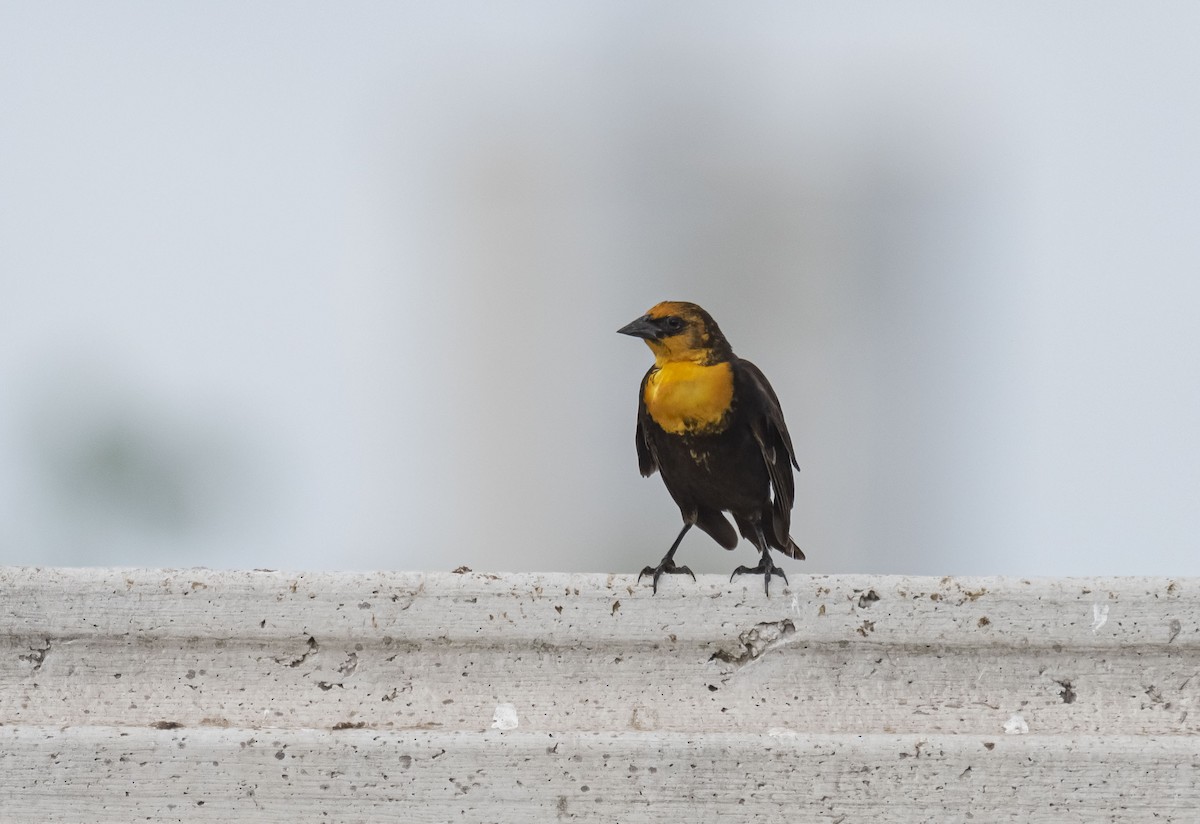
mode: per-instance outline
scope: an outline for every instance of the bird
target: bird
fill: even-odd
[[[739,532],[757,548],[761,558],[755,567],[737,566],[729,580],[743,574],[762,574],[768,598],[772,576],[788,577],[771,559],[771,548],[800,561],[806,557],[790,536],[791,514],[795,492],[793,470],[799,468],[778,397],[761,369],[736,355],[710,313],[694,303],[664,300],[617,332],[643,339],[654,355],[654,363],[640,382],[635,442],[640,472],[645,478],[659,472],[683,519],[683,527],[658,566],[645,566],[637,580],[651,575],[654,595],[663,574],[694,574],[688,566],[675,564],[674,556],[687,532],[696,525],[728,551],[736,548]],[[737,532],[723,513],[732,515]]]

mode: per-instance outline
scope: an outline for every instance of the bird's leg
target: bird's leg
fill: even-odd
[[[652,591],[656,594],[658,581],[662,574],[690,574],[695,581],[695,576],[688,566],[676,566],[673,557],[684,536],[694,523],[687,521],[668,551],[657,567],[646,566],[639,575],[638,582],[646,575],[652,575]]]
[[[769,597],[769,583],[773,575],[779,575],[787,585],[788,581],[785,572],[773,563],[767,543],[761,527],[761,521],[754,521],[755,543],[761,554],[760,562],[754,569],[743,565],[736,568],[731,575],[730,580],[741,574],[762,574],[764,578],[764,586],[765,592]]]

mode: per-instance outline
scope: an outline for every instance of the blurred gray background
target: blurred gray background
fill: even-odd
[[[781,396],[801,462],[793,534],[810,557],[788,571],[941,574],[1200,574],[1200,4],[1190,2],[834,3],[548,2],[517,3],[0,3],[0,563],[235,567],[631,571],[658,560],[680,526],[660,479],[640,479],[632,440],[637,386],[651,353],[615,330],[663,298],[698,301],[714,314],[738,352],[762,366]],[[746,543],[730,554],[697,532],[679,556],[698,571],[725,572],[754,558]]]

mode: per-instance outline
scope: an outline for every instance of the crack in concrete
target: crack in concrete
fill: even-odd
[[[306,661],[310,656],[319,652],[319,644],[314,636],[308,636],[306,643],[306,651],[297,657],[292,658],[282,657],[276,657],[274,662],[293,668],[298,667]]]
[[[33,647],[29,647],[30,653],[18,655],[18,660],[31,663],[33,672],[39,671],[43,664],[46,656],[51,650],[51,642],[48,638],[43,640],[44,647],[40,648]]]
[[[721,648],[710,656],[710,661],[715,660],[741,667],[759,658],[769,650],[781,644],[789,636],[795,633],[795,625],[791,619],[784,619],[780,621],[760,623],[750,629],[739,634],[738,641],[742,650],[733,652]]]

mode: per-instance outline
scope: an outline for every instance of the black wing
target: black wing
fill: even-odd
[[[775,531],[782,547],[789,547],[790,515],[794,499],[794,480],[792,468],[799,469],[778,398],[765,376],[754,364],[743,359],[736,359],[735,367],[742,380],[738,390],[754,437],[759,446],[768,471],[773,493],[773,518]]]
[[[658,464],[646,436],[644,421],[648,414],[646,409],[644,397],[646,383],[650,374],[649,370],[642,380],[638,394],[638,411],[635,437],[640,473],[646,478],[658,471]]]

